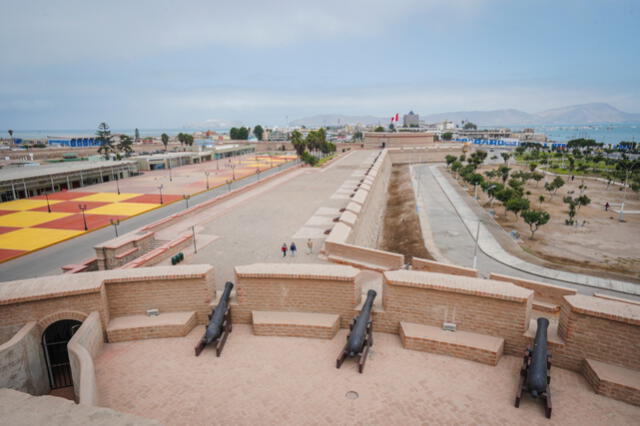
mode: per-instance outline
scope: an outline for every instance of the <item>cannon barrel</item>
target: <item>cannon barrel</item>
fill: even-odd
[[[532,352],[530,365],[527,374],[526,386],[532,396],[536,397],[545,392],[547,385],[547,367],[548,363],[547,358],[547,330],[550,322],[545,318],[537,318],[537,329]]]
[[[367,327],[369,320],[373,303],[374,300],[377,294],[374,290],[369,290],[367,293],[367,298],[359,315],[358,316],[349,336],[346,350],[349,356],[354,356],[362,351],[364,344],[367,331]]]
[[[226,282],[224,291],[219,302],[214,311],[206,330],[203,340],[205,344],[209,344],[220,336],[222,332],[222,326],[231,291],[234,286],[232,282]]]

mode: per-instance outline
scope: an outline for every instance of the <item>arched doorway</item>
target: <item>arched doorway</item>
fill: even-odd
[[[69,341],[82,323],[76,320],[60,320],[49,325],[45,330],[42,337],[42,341],[51,389],[66,387],[73,385],[71,370],[67,347]]]

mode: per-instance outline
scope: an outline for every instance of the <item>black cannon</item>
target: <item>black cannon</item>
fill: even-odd
[[[218,304],[214,309],[211,315],[209,315],[209,321],[205,333],[198,344],[195,348],[195,353],[198,357],[206,345],[217,341],[216,348],[216,355],[219,357],[225,344],[228,335],[232,330],[229,303],[230,294],[234,284],[226,281],[225,288]]]
[[[549,323],[548,319],[541,317],[537,319],[537,329],[534,341],[533,349],[528,349],[525,351],[520,380],[515,402],[515,407],[519,407],[523,391],[528,391],[532,397],[536,398],[540,397],[545,402],[545,414],[547,418],[551,417],[552,406],[551,401],[550,382],[551,354],[548,353],[547,342],[547,331]]]
[[[369,349],[373,344],[371,313],[372,306],[377,293],[373,290],[369,290],[367,296],[360,313],[352,322],[350,326],[350,332],[347,338],[347,342],[337,359],[336,366],[338,369],[347,357],[359,356],[359,373],[363,372],[365,362],[368,355]]]

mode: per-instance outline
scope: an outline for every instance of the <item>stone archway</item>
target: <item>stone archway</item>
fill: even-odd
[[[42,318],[38,321],[38,325],[43,332],[48,326],[57,321],[62,320],[74,320],[82,322],[87,318],[88,314],[80,311],[57,311]]]
[[[82,322],[72,319],[63,319],[54,322],[47,326],[42,335],[42,343],[48,375],[51,389],[56,389],[73,386],[73,380],[67,345],[72,337],[82,324]]]

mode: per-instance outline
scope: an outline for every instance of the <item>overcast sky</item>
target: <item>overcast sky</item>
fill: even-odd
[[[451,111],[515,108],[530,112],[586,102],[607,102],[627,112],[640,112],[640,1],[610,0],[385,0],[281,0],[187,1],[135,0],[1,0],[0,5],[0,129],[91,129],[104,120],[114,128],[173,128],[210,119],[230,120],[247,124],[283,125],[287,120],[323,113],[388,116],[411,109],[422,114]]]

